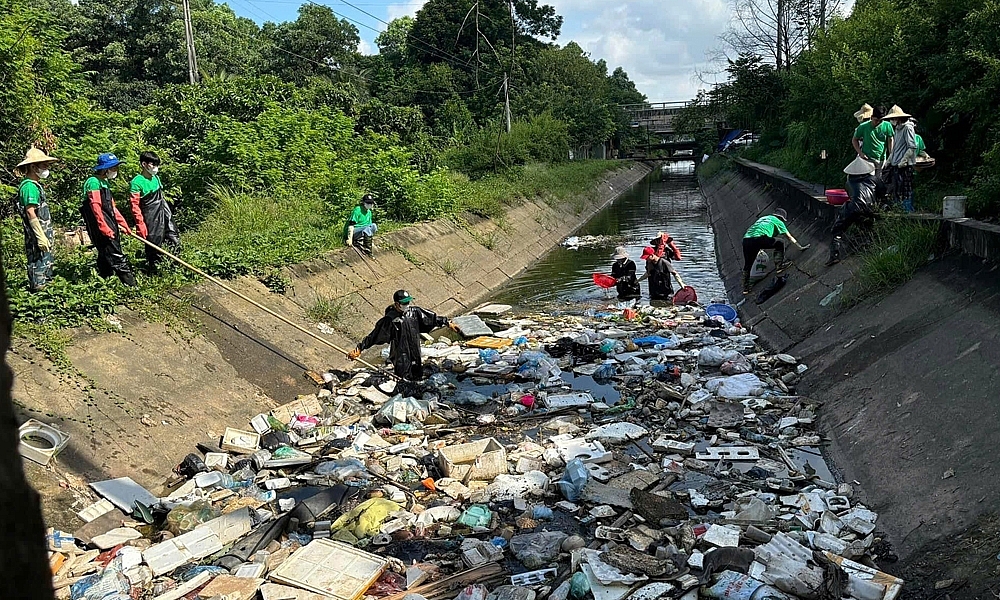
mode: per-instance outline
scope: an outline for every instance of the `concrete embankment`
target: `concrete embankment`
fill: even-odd
[[[789,212],[789,230],[811,250],[788,252],[794,263],[785,289],[759,307],[750,299],[740,308],[744,318],[772,349],[789,352],[810,366],[796,391],[825,403],[821,415],[821,430],[829,439],[828,454],[847,482],[858,481],[902,563],[889,570],[930,582],[951,578],[969,585],[951,598],[980,597],[986,576],[996,576],[997,518],[1000,481],[995,453],[1000,444],[1000,384],[997,379],[1000,350],[1000,286],[995,263],[1000,240],[996,227],[976,222],[939,220],[942,242],[936,258],[907,283],[884,297],[866,299],[848,308],[835,301],[825,308],[819,302],[842,282],[849,292],[860,264],[854,256],[831,268],[825,267],[834,209],[819,200],[824,191],[768,167],[745,162],[702,179],[703,189],[709,202],[722,275],[731,300],[740,301],[741,237],[755,218],[779,206]]]
[[[182,300],[195,299],[184,323],[154,323],[126,311],[120,312],[121,332],[74,331],[66,354],[72,366],[56,366],[28,343],[18,342],[8,360],[15,373],[14,398],[21,415],[54,424],[72,436],[69,445],[47,471],[26,462],[29,478],[44,496],[43,509],[50,524],[71,530],[80,523],[72,513],[82,508],[74,489],[85,489],[85,482],[127,475],[156,492],[173,468],[199,441],[218,440],[227,426],[245,426],[251,416],[292,400],[296,394],[316,390],[304,377],[304,370],[347,366],[347,360],[293,328],[283,324],[206,282],[195,287]],[[450,316],[466,312],[547,252],[599,210],[652,171],[652,165],[636,163],[612,173],[588,196],[551,206],[540,199],[511,208],[504,220],[443,220],[416,225],[379,237],[376,260],[364,261],[350,249],[332,252],[312,261],[283,269],[292,286],[283,296],[271,292],[257,280],[246,278],[232,283],[235,288],[310,329],[317,330],[305,313],[319,301],[325,302],[335,332],[327,337],[341,347],[352,348],[384,311],[395,289],[406,288],[422,306]]]

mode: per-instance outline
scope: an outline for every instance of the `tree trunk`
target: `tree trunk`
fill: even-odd
[[[45,528],[41,513],[38,494],[26,481],[18,448],[19,443],[18,424],[14,413],[11,393],[13,382],[13,374],[5,359],[9,348],[12,323],[6,295],[6,283],[2,265],[0,265],[0,285],[3,289],[0,299],[0,491],[0,585],[0,598],[30,598],[34,600],[49,600],[53,599],[52,576],[48,563],[45,539]]]
[[[784,41],[785,32],[784,31],[784,22],[785,4],[786,0],[777,0],[776,37],[776,70],[780,71],[783,67],[783,51],[785,46]]]

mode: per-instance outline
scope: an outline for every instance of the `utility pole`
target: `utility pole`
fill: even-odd
[[[511,114],[509,92],[509,87],[508,74],[505,73],[504,78],[504,82],[505,110],[506,130],[509,134],[511,130]]]
[[[189,80],[192,85],[197,83],[199,79],[193,29],[190,11],[189,0],[182,0],[182,8],[184,23],[189,72]]]
[[[827,5],[827,0],[820,0],[820,30],[824,32],[826,31]]]

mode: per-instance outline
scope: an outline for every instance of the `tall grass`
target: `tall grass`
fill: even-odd
[[[938,224],[931,224],[900,218],[891,217],[878,222],[873,231],[873,239],[871,245],[861,254],[861,266],[858,278],[858,292],[862,295],[882,295],[894,290],[911,279],[918,269],[927,264],[936,246],[939,228]]]

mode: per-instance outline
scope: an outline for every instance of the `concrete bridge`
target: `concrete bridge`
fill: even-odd
[[[629,115],[631,127],[645,134],[645,141],[637,146],[634,153],[640,157],[648,155],[650,151],[667,150],[666,160],[692,160],[692,155],[699,147],[692,135],[687,134],[683,135],[678,134],[675,122],[680,113],[692,103],[688,102],[646,102],[648,103],[624,105],[620,107]],[[706,120],[702,129],[709,130],[716,129],[719,124],[712,120]]]

